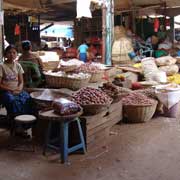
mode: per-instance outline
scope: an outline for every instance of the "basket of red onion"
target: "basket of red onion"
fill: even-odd
[[[83,108],[83,111],[85,115],[93,115],[98,113],[108,108],[112,102],[112,100],[107,94],[102,91],[101,90],[89,87],[84,87],[86,88],[81,88],[80,90],[73,94],[73,101],[74,101],[78,104]]]
[[[123,115],[126,121],[126,122],[133,123],[137,123],[146,122],[150,120],[154,114],[156,110],[157,105],[157,101],[153,99],[149,98],[146,96],[140,93],[132,93],[122,99],[123,103]]]

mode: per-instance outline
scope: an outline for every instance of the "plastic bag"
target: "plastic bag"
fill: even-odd
[[[155,61],[158,66],[167,66],[175,64],[177,60],[174,58],[170,56],[164,56],[159,58],[158,59],[157,57]]]
[[[175,64],[173,65],[167,66],[163,66],[159,67],[160,70],[165,72],[167,76],[170,76],[175,74],[178,73],[179,69],[179,67]]]
[[[74,114],[80,111],[80,106],[74,102],[64,98],[61,98],[53,102],[52,107],[53,105],[54,112],[60,115],[69,115]]]

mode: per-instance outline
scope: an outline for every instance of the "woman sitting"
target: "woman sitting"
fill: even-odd
[[[22,41],[22,54],[19,58],[18,60],[22,67],[25,72],[24,77],[24,86],[27,87],[38,87],[43,84],[44,79],[43,81],[42,66],[42,61],[40,57],[31,51],[32,50],[32,46],[30,41],[26,40],[24,41]]]
[[[15,60],[17,56],[17,52],[15,46],[11,45],[9,45],[5,50],[4,54],[5,58],[5,59],[4,63],[0,64],[0,99],[1,103],[6,109],[9,116],[13,117],[20,114],[33,114],[34,112],[30,95],[27,92],[23,91],[23,75],[24,71],[19,63],[15,62]]]
[[[36,64],[40,67],[41,70],[42,68],[42,61],[40,57],[36,54],[32,52],[32,46],[30,41],[28,40],[24,40],[26,41],[22,41],[22,54],[19,58],[18,61],[28,61],[32,62]]]

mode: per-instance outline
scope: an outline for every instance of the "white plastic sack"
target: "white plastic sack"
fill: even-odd
[[[150,73],[152,74],[148,77],[150,77],[150,81],[155,81],[159,83],[166,83],[167,81],[167,77],[165,72],[161,71],[157,71],[153,73]]]
[[[174,58],[170,56],[162,56],[164,57],[156,58],[155,63],[156,61],[157,66],[166,66],[175,64],[177,60]]]
[[[159,67],[160,70],[165,72],[167,76],[171,76],[177,73],[178,73],[179,69],[179,67],[175,64],[168,66],[163,66]]]
[[[146,58],[142,59],[141,64],[142,64],[142,68],[145,75],[149,73],[151,73],[159,70],[158,69],[158,68],[155,62],[155,58],[151,57]]]
[[[157,66],[155,62],[155,59],[151,57],[147,58],[142,59],[142,60],[141,62],[143,71],[146,81],[155,81],[152,79],[154,79],[153,77],[155,73],[159,71]]]
[[[156,86],[155,91],[156,94],[160,102],[168,109],[169,109],[179,102],[180,100],[180,87],[175,88],[171,89],[173,88],[167,88],[167,85],[159,85],[161,86]]]

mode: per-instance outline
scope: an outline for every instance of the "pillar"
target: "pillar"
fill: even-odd
[[[170,37],[172,42],[174,42],[175,36],[174,22],[174,16],[170,17]]]
[[[3,29],[3,24],[1,21],[0,26],[0,61],[2,61],[3,57],[4,40]],[[0,16],[1,20],[2,18],[4,22],[4,18],[3,11],[3,0],[0,0],[0,12],[1,16],[2,16],[3,16],[3,17],[1,17]]]
[[[113,36],[112,38],[114,26],[112,19],[112,15],[114,19],[114,11],[113,4],[113,0],[106,0],[107,4],[106,2],[107,6],[106,23],[106,53],[105,64],[110,65],[112,64],[111,60],[112,56],[112,44],[113,38],[112,40]]]

